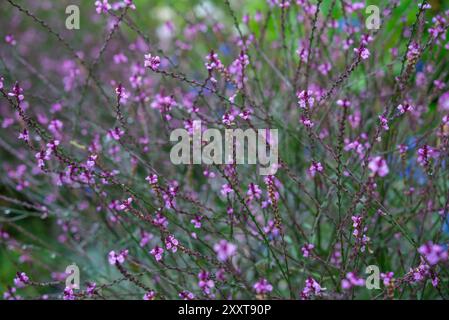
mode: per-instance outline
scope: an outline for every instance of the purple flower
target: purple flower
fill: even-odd
[[[432,158],[436,158],[439,154],[438,150],[435,149],[427,145],[422,146],[424,147],[418,149],[418,154],[417,161],[421,166],[425,166],[429,165],[431,157]]]
[[[120,102],[126,103],[129,97],[129,95],[126,90],[124,86],[120,83],[119,83],[115,90],[117,96],[117,100]]]
[[[62,131],[64,125],[63,122],[57,119],[55,119],[49,122],[48,128],[51,133],[56,136],[59,136]]]
[[[176,252],[179,244],[178,240],[172,235],[169,235],[165,240],[165,245],[167,250],[171,250],[174,254]]]
[[[225,113],[222,117],[222,121],[225,125],[230,126],[232,125],[234,120],[235,120],[235,115],[231,113]]]
[[[185,300],[193,300],[195,297],[196,296],[192,293],[188,291],[184,291],[180,292],[178,296],[182,299]]]
[[[386,118],[382,115],[380,115],[379,118],[380,123],[382,128],[386,131],[390,130],[389,129],[388,123],[388,119]]]
[[[123,0],[124,4],[129,7],[133,10],[137,9],[136,8],[135,3],[134,5],[133,0]]]
[[[87,162],[86,160],[86,168],[89,169],[93,169],[96,163],[96,160],[98,156],[96,155],[90,155],[88,158]]]
[[[8,93],[8,96],[12,97],[16,97],[16,99],[20,102],[24,100],[23,89],[20,87],[18,82],[16,82],[12,89],[12,91]]]
[[[156,261],[160,261],[161,260],[163,255],[164,249],[158,246],[155,246],[149,253],[155,257]]]
[[[155,174],[151,174],[144,179],[150,183],[148,184],[153,184],[151,185],[157,184],[158,180],[158,176]]]
[[[300,119],[300,122],[307,128],[312,128],[314,126],[314,122],[309,118],[303,115],[302,115]]]
[[[251,201],[254,199],[260,199],[262,195],[262,191],[258,185],[253,183],[249,183],[247,194],[249,201]]]
[[[308,277],[305,283],[305,288],[301,291],[300,295],[301,299],[306,300],[307,300],[314,296],[319,296],[323,293],[321,292],[327,289],[326,288],[322,288],[318,282],[311,277]]]
[[[298,93],[297,92],[298,102],[299,106],[304,109],[307,107],[310,108],[312,108],[314,104],[315,100],[315,99],[313,96],[314,92],[310,90],[306,91],[304,90]]]
[[[96,8],[96,12],[99,14],[103,13],[107,13],[111,8],[111,6],[108,1],[109,0],[97,0],[95,3]]]
[[[206,56],[207,61],[205,64],[207,70],[211,71],[215,69],[220,70],[221,70],[225,67],[224,66],[218,57],[218,55],[212,50],[209,55]]]
[[[26,274],[25,272],[17,272],[16,276],[14,279],[14,284],[19,288],[24,286],[29,282],[29,278]]]
[[[95,292],[96,288],[96,284],[95,282],[92,282],[88,283],[87,287],[86,292],[88,296],[92,296]]]
[[[156,71],[159,67],[161,61],[159,56],[152,56],[151,54],[147,54],[143,57],[145,58],[144,66],[151,69],[151,70]]]
[[[151,290],[149,291],[143,296],[143,300],[152,300],[154,299],[156,294],[155,293],[155,292]]]
[[[6,300],[21,300],[21,297],[16,295],[16,291],[17,291],[15,287],[11,287],[7,289],[8,290],[4,292],[3,297]]]
[[[422,245],[418,248],[418,252],[426,259],[428,263],[432,266],[440,262],[440,261],[444,261],[448,260],[448,251],[440,245],[436,244],[435,243],[434,245],[432,241],[430,241],[425,244]]]
[[[309,172],[312,177],[314,177],[315,176],[317,172],[323,172],[323,167],[321,163],[313,161],[310,167],[309,168]]]
[[[115,129],[110,129],[107,134],[108,136],[109,137],[114,140],[119,141],[122,136],[123,136],[125,132],[120,128],[116,127]]]
[[[347,99],[343,99],[343,100],[340,99],[336,101],[337,105],[341,106],[346,108],[351,106],[351,102]]]
[[[389,286],[394,280],[393,275],[394,277],[394,273],[392,272],[388,272],[386,273],[382,273],[380,274],[380,278],[382,279],[385,286]]]
[[[346,274],[346,278],[341,281],[341,285],[344,290],[347,290],[352,288],[353,287],[358,286],[360,287],[365,285],[365,280],[361,278],[359,278],[354,272],[350,272]]]
[[[276,224],[274,220],[269,220],[266,226],[264,226],[263,231],[268,235],[272,235],[273,237],[277,237],[280,233],[280,231],[276,226]]]
[[[397,108],[401,115],[402,114],[403,114],[407,112],[408,111],[413,111],[414,109],[414,107],[408,103],[403,103],[405,104],[399,104]]]
[[[225,184],[223,185],[222,186],[221,191],[220,191],[223,196],[225,196],[229,194],[234,192],[234,191],[231,186],[230,184]]]
[[[361,48],[354,48],[354,52],[361,58],[364,60],[368,59],[370,55],[370,53],[368,49],[367,48],[362,46]]]
[[[198,274],[198,278],[199,280],[198,285],[203,291],[206,295],[211,295],[211,289],[214,288],[215,284],[213,280],[210,279],[210,273],[203,270]]]
[[[9,34],[5,36],[5,42],[10,45],[15,46],[17,42],[16,41],[13,35],[11,34]]]
[[[71,287],[67,287],[64,289],[63,296],[63,300],[75,300],[75,297],[76,299],[73,289]]]
[[[301,249],[303,256],[304,257],[306,258],[310,257],[311,252],[314,248],[314,245],[312,244],[305,244]]]
[[[142,247],[146,246],[153,237],[154,237],[153,234],[149,233],[145,231],[142,231],[141,234],[141,239],[139,245]]]
[[[110,251],[108,255],[108,260],[110,265],[122,264],[124,263],[128,255],[128,250],[121,250],[118,254],[114,251]]]
[[[223,240],[218,241],[220,242],[214,245],[214,250],[217,254],[218,261],[219,260],[223,262],[227,260],[231,257],[236,254],[237,248],[237,246],[223,239]]]
[[[261,279],[253,285],[253,287],[257,294],[265,294],[269,293],[273,290],[273,286],[265,279]]]
[[[371,171],[373,176],[377,175],[381,177],[382,177],[386,176],[389,172],[389,168],[388,168],[386,160],[384,159],[380,156],[376,156],[369,161],[368,167]]]
[[[439,97],[438,102],[438,106],[441,111],[449,111],[449,91],[444,93]]]
[[[161,213],[157,213],[155,218],[152,221],[152,223],[156,226],[160,226],[164,228],[166,228],[168,226],[168,222],[167,218],[164,217]]]
[[[201,221],[203,217],[200,216],[196,216],[195,218],[191,220],[191,223],[195,226],[193,227],[197,229],[201,228],[202,225]]]

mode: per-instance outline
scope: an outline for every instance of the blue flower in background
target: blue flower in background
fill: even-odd
[[[407,146],[409,151],[410,150],[415,149],[416,147],[417,140],[416,137],[410,137],[408,138],[407,138],[405,143]]]
[[[224,55],[222,56],[227,56],[231,55],[232,51],[229,45],[225,43],[221,43],[219,47],[219,51]]]
[[[338,28],[341,32],[342,31],[344,26],[347,25],[349,25],[353,27],[360,27],[361,25],[360,21],[359,20],[355,18],[349,19],[349,21],[346,21],[346,19],[342,18],[338,20]]]
[[[420,59],[417,63],[415,69],[416,67],[416,72],[422,72],[424,69],[425,63],[421,60]]]
[[[236,86],[232,83],[227,83],[226,85],[226,89],[231,91],[235,91],[237,90]]]
[[[422,168],[417,162],[415,157],[411,157],[408,161],[406,166],[405,173],[401,172],[399,173],[401,177],[411,178],[410,177],[413,169],[413,179],[420,185],[424,185],[427,181],[428,178],[425,172]],[[416,137],[410,137],[406,139],[405,144],[408,148],[408,152],[416,152],[417,145],[417,141]]]
[[[449,214],[447,214],[445,220],[443,224],[443,233],[448,234],[449,236]]]

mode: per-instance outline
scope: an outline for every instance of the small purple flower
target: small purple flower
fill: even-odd
[[[265,294],[269,293],[273,290],[273,286],[265,279],[261,279],[253,285],[253,287],[257,294]]]
[[[16,82],[12,89],[12,91],[8,93],[8,96],[12,97],[16,97],[16,99],[20,102],[24,100],[23,89],[20,87],[18,82]]]
[[[351,102],[347,99],[340,99],[336,101],[337,105],[347,108],[351,106]]]
[[[17,43],[13,35],[11,34],[9,34],[5,36],[5,42],[10,45],[15,46]]]
[[[76,297],[75,296],[73,289],[70,287],[66,287],[64,290],[63,295],[63,299],[66,300],[75,300]]]
[[[254,199],[260,199],[262,195],[262,191],[258,185],[253,183],[249,183],[247,194],[249,201],[251,201]]]
[[[386,273],[382,273],[380,274],[380,278],[382,279],[385,286],[389,286],[394,280],[393,275],[394,277],[394,273],[392,272],[388,272]]]
[[[444,93],[439,97],[438,102],[438,106],[441,111],[449,111],[449,91]]]
[[[397,108],[401,115],[402,114],[403,114],[407,112],[408,111],[413,111],[414,109],[414,107],[408,103],[403,103],[405,104],[399,104]]]
[[[411,282],[419,282],[423,280],[428,276],[430,272],[429,273],[430,266],[427,264],[423,262],[421,262],[421,263],[418,267],[413,269],[411,268],[409,273],[411,276],[412,277]]]
[[[305,283],[305,288],[301,291],[300,296],[302,300],[307,300],[311,298],[313,296],[319,296],[323,293],[321,292],[326,290],[326,288],[322,288],[318,282],[311,277],[308,277]]]
[[[230,126],[232,125],[234,120],[235,120],[235,115],[232,113],[225,113],[222,117],[222,121],[225,125]]]
[[[129,97],[129,95],[126,90],[124,86],[120,83],[119,83],[115,90],[117,98],[118,101],[121,102],[126,103],[126,102]]]
[[[145,58],[144,66],[151,69],[151,70],[155,71],[159,68],[160,64],[160,57],[158,56],[152,56],[151,54],[147,54],[144,56]]]
[[[436,158],[439,154],[438,150],[435,149],[427,145],[424,145],[424,146],[418,149],[418,154],[417,161],[421,166],[425,166],[429,165],[430,161],[432,158]]]
[[[134,5],[133,0],[123,0],[124,4],[133,10],[137,9],[136,8],[135,3]]]
[[[223,262],[227,260],[231,257],[236,254],[237,248],[237,246],[223,239],[223,240],[218,241],[220,242],[214,245],[214,250],[217,254],[218,261],[219,260]]]
[[[448,251],[441,246],[442,245],[435,244],[434,245],[432,241],[430,241],[425,244],[421,245],[418,249],[418,251],[427,261],[431,266],[435,265],[441,261],[445,261],[448,260]]]
[[[111,5],[109,4],[108,0],[98,0],[95,2],[96,10],[97,14],[106,13],[111,9]]]
[[[107,134],[108,136],[109,137],[114,140],[119,141],[122,136],[123,136],[125,132],[120,128],[116,127],[115,129],[110,129]]]
[[[149,291],[143,296],[143,300],[152,300],[154,299],[156,294],[155,293],[155,292],[151,290],[152,291]]]
[[[271,236],[276,237],[280,234],[280,230],[276,227],[276,224],[274,220],[269,220],[266,226],[263,227],[263,231],[268,235],[273,235]]]
[[[309,172],[312,177],[314,177],[315,176],[317,172],[323,172],[323,167],[321,163],[313,161],[310,167],[309,168]]]
[[[193,300],[195,297],[196,296],[192,293],[188,291],[183,291],[179,293],[179,297],[184,300]]]
[[[302,115],[300,119],[300,122],[307,128],[312,128],[314,126],[314,122],[309,118],[305,116]]]
[[[16,294],[17,289],[15,287],[11,287],[7,289],[8,290],[4,292],[3,297],[6,300],[19,300],[21,299],[19,295],[18,297]]]
[[[25,272],[17,272],[16,276],[14,279],[14,284],[19,288],[24,286],[29,282],[29,278],[26,274]]]
[[[147,181],[148,181],[148,183],[152,185],[157,184],[158,180],[158,176],[155,174],[151,174],[144,179]]]
[[[142,247],[146,246],[149,242],[154,236],[154,235],[145,231],[142,231],[141,234],[141,239],[139,245]]]
[[[124,263],[128,255],[129,250],[121,250],[118,254],[114,251],[110,251],[108,255],[108,260],[110,265],[122,264]]]
[[[164,249],[158,246],[155,246],[150,252],[150,254],[154,256],[156,260],[156,261],[160,261],[162,259],[163,255]]]
[[[362,46],[361,48],[354,48],[354,52],[361,58],[364,60],[368,59],[370,55],[370,53],[368,49],[367,48]]]
[[[210,71],[216,69],[216,70],[220,70],[224,68],[224,66],[218,57],[217,53],[216,53],[212,50],[206,57],[207,61],[205,64],[206,68]]]
[[[361,278],[360,278],[353,272],[349,272],[348,274],[347,272],[345,279],[342,280],[341,285],[344,290],[347,290],[352,288],[353,287],[358,286],[360,287],[365,285],[365,280]]]
[[[156,215],[156,216],[152,221],[152,223],[156,226],[160,226],[164,228],[166,228],[168,226],[168,222],[167,218],[162,215],[162,214],[158,212]]]
[[[174,253],[177,251],[179,243],[177,239],[172,235],[169,235],[165,240],[166,249],[169,250],[170,250]]]
[[[90,155],[88,158],[87,162],[86,160],[86,168],[89,169],[93,169],[96,163],[96,160],[98,156],[96,155]]]
[[[230,184],[225,184],[223,185],[222,186],[221,191],[220,191],[223,196],[225,196],[229,194],[234,192],[234,191],[231,186]]]
[[[122,201],[117,208],[118,211],[124,211],[129,210],[130,207],[133,200],[134,199],[130,197],[125,200]]]
[[[215,284],[213,280],[210,279],[210,273],[203,270],[198,274],[198,278],[199,280],[198,285],[203,291],[206,295],[210,295],[211,293],[211,289],[214,288]]]
[[[95,292],[96,288],[96,283],[94,282],[89,282],[87,286],[86,292],[88,296],[92,296]]]
[[[315,246],[312,244],[305,244],[301,249],[303,256],[303,257],[307,258],[310,257],[311,253]]]
[[[297,92],[298,102],[299,106],[304,109],[307,107],[310,108],[312,108],[314,104],[315,100],[315,99],[313,96],[314,92],[310,90],[306,91],[304,90],[298,93]]]
[[[195,226],[193,227],[197,229],[201,228],[202,224],[201,221],[203,217],[201,216],[196,216],[195,218],[191,220],[191,223]]]
[[[379,118],[380,124],[382,128],[386,131],[388,131],[389,130],[388,119],[386,118],[382,115],[380,115]]]
[[[381,177],[385,176],[389,173],[389,169],[386,160],[384,159],[380,156],[375,156],[377,157],[372,158],[368,165],[368,167],[371,171],[373,176],[377,175]]]

